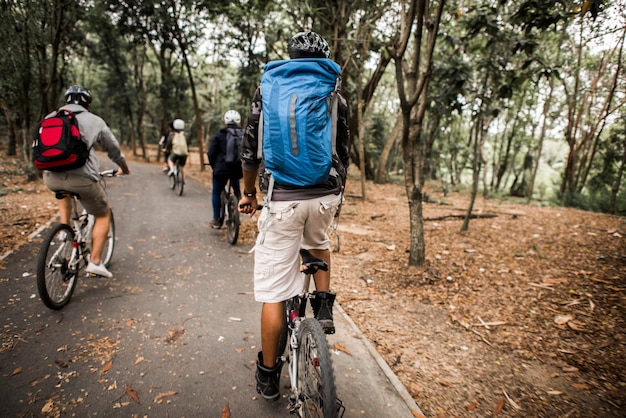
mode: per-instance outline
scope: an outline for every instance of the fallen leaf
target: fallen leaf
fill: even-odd
[[[101,373],[102,374],[104,374],[108,372],[112,366],[112,360],[111,360],[102,368]]]
[[[465,407],[469,411],[474,411],[477,407],[478,406],[476,401],[475,401]]]
[[[575,383],[571,385],[573,386],[573,387],[580,390],[590,390],[591,388],[592,387],[588,385],[583,383],[578,383],[580,384]]]
[[[131,387],[130,386],[126,386],[125,393],[128,394],[129,397],[138,404],[141,404],[138,393]]]
[[[505,398],[501,396],[498,402],[494,408],[493,413],[494,416],[500,414],[502,411],[505,405]]]
[[[563,391],[551,390],[546,392],[550,395],[559,396],[557,395],[562,395],[564,392]]]
[[[17,367],[11,374],[10,376],[14,376],[21,373],[22,372],[22,368],[21,367]]]
[[[52,413],[54,405],[54,404],[52,400],[48,400],[44,405],[41,410],[42,413],[47,415],[48,414]]]
[[[425,416],[418,412],[414,410],[411,410],[411,413],[414,417],[419,418],[425,418]]]
[[[177,392],[173,391],[167,391],[169,392],[160,393],[156,395],[154,399],[154,403],[160,404],[162,403],[164,398],[172,396],[177,394]]]
[[[348,350],[347,350],[345,346],[339,343],[334,343],[333,346],[333,348],[339,351],[341,351],[351,356],[353,354]]]
[[[230,409],[228,405],[225,405],[223,408],[221,417],[224,418],[229,418],[231,417],[231,413]]]
[[[554,318],[554,322],[558,325],[562,325],[566,324],[572,320],[573,320],[573,317],[570,315],[558,315]]]
[[[133,364],[134,365],[136,365],[140,363],[144,360],[144,357],[140,356],[141,357],[137,357]]]
[[[569,321],[567,324],[569,328],[575,331],[580,332],[591,332],[583,327],[585,325],[578,322],[573,321]]]
[[[168,329],[168,337],[165,338],[165,342],[168,343],[172,343],[178,340],[183,336],[185,332],[185,328],[178,328],[176,329]]]

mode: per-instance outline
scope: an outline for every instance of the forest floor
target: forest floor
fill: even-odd
[[[626,219],[572,209],[546,207],[514,200],[478,199],[467,232],[460,231],[469,200],[466,193],[455,191],[444,196],[434,187],[426,187],[431,200],[423,204],[426,251],[426,264],[424,268],[408,267],[410,228],[408,205],[404,187],[395,184],[377,185],[368,182],[363,196],[359,181],[351,176],[337,230],[341,239],[339,251],[333,254],[333,288],[340,304],[376,348],[409,391],[426,417],[624,417],[626,398]],[[29,181],[17,163],[6,157],[0,164],[0,256],[25,244],[30,233],[57,213],[53,197],[39,181]],[[246,216],[240,236],[242,245],[253,243],[257,224]],[[210,186],[210,169],[201,172],[197,156],[189,164],[188,173]]]

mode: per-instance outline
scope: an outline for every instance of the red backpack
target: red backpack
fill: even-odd
[[[36,168],[40,170],[63,171],[80,167],[84,165],[89,156],[89,149],[86,143],[82,140],[76,119],[76,113],[65,109],[60,109],[54,116],[47,118],[40,122],[36,136],[33,145],[33,162]]]

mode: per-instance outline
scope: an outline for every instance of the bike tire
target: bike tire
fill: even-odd
[[[111,261],[113,255],[115,244],[115,224],[113,212],[111,209],[110,213],[110,217],[109,232],[106,239],[102,252],[102,262],[107,268]]]
[[[77,283],[79,271],[71,271],[69,266],[72,256],[76,254],[73,247],[74,235],[73,229],[67,225],[63,224],[56,224],[41,245],[37,261],[37,286],[39,295],[44,305],[53,310],[59,310],[69,303]]]
[[[298,411],[301,417],[337,418],[338,414],[338,405],[333,368],[327,341],[326,335],[318,321],[312,318],[306,318],[301,323],[298,333],[299,347],[297,368],[298,372],[297,392],[302,404]]]
[[[238,239],[240,226],[240,221],[239,212],[237,208],[238,202],[237,198],[232,194],[228,199],[227,203],[226,208],[228,215],[226,223],[228,240],[231,245],[235,245]]]
[[[184,195],[183,194],[184,187],[183,174],[180,168],[176,170],[176,174],[175,175],[176,177],[177,193],[180,196]]]

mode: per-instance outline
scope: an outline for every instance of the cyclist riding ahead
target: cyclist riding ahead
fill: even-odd
[[[243,177],[239,150],[243,132],[239,125],[241,121],[241,114],[235,110],[229,110],[224,115],[225,126],[220,131],[216,133],[211,142],[207,153],[208,159],[213,171],[212,184],[212,195],[213,217],[211,227],[219,230],[224,220],[220,218],[221,194],[229,180],[234,194],[238,200],[241,196],[239,180]]]
[[[279,382],[282,363],[278,346],[284,319],[285,301],[298,294],[302,289],[299,258],[299,249],[306,249],[314,256],[325,261],[330,266],[330,242],[327,231],[342,202],[349,159],[349,142],[348,111],[346,101],[338,92],[340,67],[329,59],[330,51],[328,43],[315,32],[303,32],[295,35],[289,42],[288,49],[290,60],[268,63],[252,103],[243,140],[242,160],[244,191],[239,207],[242,213],[254,214],[257,209],[256,180],[260,170],[259,188],[265,195],[265,203],[258,221],[259,231],[255,247],[254,285],[255,299],[263,303],[261,315],[261,336],[262,350],[258,355],[256,378],[257,390],[266,400],[279,399]],[[285,147],[280,132],[287,132],[289,146],[299,148],[292,154],[303,156],[311,137],[320,133],[312,131],[325,131],[325,140],[307,150],[314,157],[322,154],[322,148],[330,145],[331,130],[334,134],[332,159],[328,151],[328,171],[321,182],[303,186],[287,184],[278,176],[282,162],[271,168],[271,159]],[[330,292],[330,267],[328,271],[318,271],[314,276],[316,291],[311,302],[315,315],[326,333],[334,333],[332,310],[335,294]],[[327,89],[323,95],[317,90],[311,96],[322,96],[322,103],[311,108],[321,107],[324,125],[317,129],[302,130],[297,119],[298,100],[304,97],[298,89],[309,85],[322,86]],[[275,98],[270,98],[281,83],[290,83],[295,92],[286,96],[293,103],[281,104],[280,111],[289,110],[281,128],[272,130],[272,124],[279,111],[272,106]],[[302,164],[282,175],[299,174],[309,170],[308,164]],[[305,74],[324,79],[323,83],[306,83]],[[287,76],[280,79],[273,69],[284,68]],[[326,119],[332,106],[335,110],[331,128],[331,121]],[[258,150],[259,146],[263,150],[261,159]],[[273,74],[271,81],[265,77]]]
[[[175,166],[178,162],[182,175],[183,185],[185,181],[184,168],[186,164],[188,153],[188,147],[186,135],[184,134],[185,122],[181,119],[175,119],[172,124],[173,130],[170,132],[166,141],[166,152],[170,154],[168,161],[168,165],[170,170],[168,174],[171,176],[175,174]]]
[[[88,90],[81,86],[76,85],[71,87],[64,93],[66,105],[59,109],[72,111],[76,116],[82,140],[87,144],[89,151],[88,159],[83,166],[59,172],[43,171],[43,183],[53,192],[64,190],[78,194],[81,203],[88,213],[94,215],[94,224],[92,232],[92,249],[89,263],[86,272],[105,277],[112,277],[112,273],[101,263],[101,253],[109,232],[110,216],[110,209],[105,190],[99,181],[100,164],[94,146],[97,142],[112,161],[119,166],[123,174],[129,174],[130,172],[117,140],[103,119],[90,112],[91,94]],[[61,223],[71,225],[71,219],[73,200],[69,195],[58,201]],[[53,112],[46,117],[51,117],[57,113]]]

